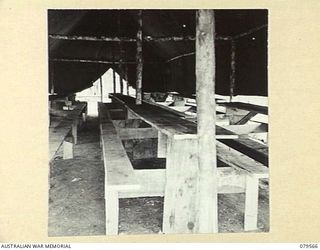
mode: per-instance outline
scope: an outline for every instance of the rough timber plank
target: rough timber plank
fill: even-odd
[[[152,128],[119,128],[118,127],[117,132],[122,140],[137,139],[153,138],[157,138],[158,136],[158,132],[156,129]]]
[[[161,107],[149,104],[144,102],[140,105],[135,105],[133,97],[117,94],[110,95],[112,99],[122,104],[130,110],[138,117],[168,136],[179,135],[183,135],[187,134],[196,136],[197,132],[197,127],[195,123],[181,118],[176,115],[169,112]],[[226,139],[232,139],[240,137],[234,133],[219,126],[216,126],[216,130],[217,138]]]
[[[192,233],[197,231],[198,223],[198,213],[200,208],[197,205],[198,171],[198,161],[196,156],[197,148],[197,139],[188,139],[176,140],[169,138],[168,143],[168,147],[166,169],[166,182],[164,203],[163,226],[163,233]]]
[[[135,175],[131,164],[129,159],[121,143],[121,139],[117,136],[110,136],[108,132],[106,135],[106,131],[102,131],[102,144],[104,160],[105,169],[107,174],[106,182],[109,190],[119,190],[117,191],[126,190],[130,190],[139,189],[139,185],[136,181]],[[115,129],[113,133],[116,133]]]
[[[219,160],[227,165],[244,172],[245,173],[251,176],[255,176],[258,178],[268,178],[269,176],[269,171],[267,167],[262,164],[243,154],[219,141],[216,141],[217,152],[217,156]]]
[[[146,197],[158,196],[163,197],[164,195],[166,175],[165,169],[153,169],[151,170],[148,169],[144,170],[135,170],[135,173],[140,185],[141,185],[141,189],[137,192],[121,192],[119,195],[120,198]]]
[[[231,108],[235,108],[249,111],[258,113],[267,115],[268,113],[268,108],[264,106],[256,105],[247,103],[237,102],[227,102],[225,103],[219,103],[219,105],[224,106]]]
[[[232,148],[233,148],[238,151],[261,163],[266,166],[268,166],[268,146],[248,138],[238,138],[240,139],[230,140],[219,140],[222,142]]]
[[[117,134],[116,130],[111,120],[107,109],[105,105],[101,103],[98,104],[100,120],[100,127],[103,156],[106,176],[106,180],[105,182],[107,190],[111,191],[136,190],[140,188],[135,177],[135,174],[130,161],[122,144],[120,138]]]

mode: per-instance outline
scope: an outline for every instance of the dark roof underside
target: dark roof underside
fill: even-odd
[[[62,95],[77,92],[89,87],[106,71],[114,65],[110,64],[53,61],[57,59],[83,59],[95,61],[119,61],[120,57],[119,42],[93,41],[74,41],[49,38],[49,90],[53,82],[55,92]],[[186,96],[190,96],[195,93],[195,54],[195,41],[163,42],[153,42],[143,42],[143,90],[148,92],[155,91],[176,91]],[[122,37],[135,38],[137,30],[137,10],[48,10],[48,33],[55,35],[109,37]],[[256,95],[267,96],[267,29],[266,27],[236,40],[236,87],[235,94]],[[159,37],[180,36],[195,36],[195,10],[143,10],[143,36]],[[267,10],[215,10],[216,36],[233,37],[260,26],[268,23],[267,16]],[[229,95],[230,75],[231,41],[219,40],[216,43],[216,93]],[[123,50],[122,57],[125,62],[134,62],[136,53],[136,42],[122,42],[121,45]],[[134,86],[136,81],[135,64],[128,64],[127,68],[129,85]],[[169,62],[172,58],[189,53],[191,54]],[[115,71],[120,72],[116,65]]]

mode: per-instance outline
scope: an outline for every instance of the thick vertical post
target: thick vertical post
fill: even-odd
[[[49,80],[51,84],[50,83],[51,87],[50,92],[52,94],[54,94],[54,90],[55,92],[54,87],[54,79],[53,75],[54,77],[53,72],[54,68],[53,70],[54,66],[53,68],[53,63],[51,63]]]
[[[198,194],[198,161],[197,152],[198,142],[196,136],[193,138],[186,138],[182,137],[168,136],[166,158],[166,180],[164,201],[163,224],[163,232],[167,234],[174,233],[199,233],[199,225],[198,214],[203,208],[198,206],[197,200]],[[207,192],[206,199],[210,199],[211,195]]]
[[[197,198],[198,198],[199,218],[199,233],[212,233],[218,231],[217,194],[217,169],[216,154],[215,131],[216,114],[215,95],[215,31],[214,14],[213,10],[198,10],[196,13],[196,88],[197,110],[198,155],[199,157],[199,184]]]
[[[100,85],[101,99],[102,104],[103,102],[103,86],[102,77],[100,77]]]
[[[128,72],[128,66],[126,63],[125,68],[125,77],[127,84],[127,95],[129,95],[129,87]]]
[[[138,13],[138,27],[136,43],[137,43],[136,63],[136,104],[142,104],[142,75],[143,69],[142,50],[142,10],[139,10]]]
[[[116,93],[116,80],[115,67],[115,63],[114,50],[114,46],[113,49],[113,69],[112,67],[113,73],[113,93]]]
[[[233,38],[231,41],[231,56],[230,73],[230,102],[231,102],[233,95],[234,97],[235,83],[235,74],[236,70],[235,65],[236,47],[236,42]]]
[[[119,77],[120,89],[120,93],[123,94],[124,92],[123,85],[123,55],[122,44],[120,40],[119,43],[119,54],[120,58],[119,63]],[[117,27],[118,31],[118,36],[121,37],[121,33],[120,20],[121,16],[120,15],[120,11],[118,11]]]
[[[120,93],[123,94],[124,92],[123,76],[123,73],[122,60],[123,62],[122,58],[120,58],[119,65],[119,77],[120,89]],[[119,55],[121,56],[121,54]]]

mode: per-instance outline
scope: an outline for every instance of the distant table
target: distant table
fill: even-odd
[[[224,106],[230,108],[235,108],[244,110],[248,111],[262,114],[267,115],[268,115],[268,107],[257,105],[247,103],[237,102],[220,102],[219,105]]]
[[[54,125],[49,127],[49,157],[50,161],[51,161],[61,145],[64,141],[70,131],[72,131],[73,138],[73,142],[76,143],[77,141],[77,132],[78,120],[82,113],[85,113],[86,111],[87,104],[83,102],[75,105],[77,106],[72,110],[59,110],[60,116],[55,116],[51,115],[50,120],[51,118]]]

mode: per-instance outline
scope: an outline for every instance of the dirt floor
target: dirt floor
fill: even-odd
[[[99,126],[97,117],[88,117],[87,122],[80,127],[78,131],[78,144],[74,146],[74,159],[62,160],[62,149],[59,150],[50,166],[49,214],[48,229],[49,236],[69,236],[92,235],[105,235],[105,229],[104,180],[104,167],[101,158],[101,149],[99,145]],[[159,197],[152,197],[148,198],[142,198],[120,199],[119,234],[150,234],[161,233],[161,229],[163,208],[163,198]],[[219,194],[218,204],[219,212],[219,232],[243,232],[244,204],[244,194]],[[269,198],[268,185],[265,184],[260,186],[259,197],[258,232],[269,232]]]

